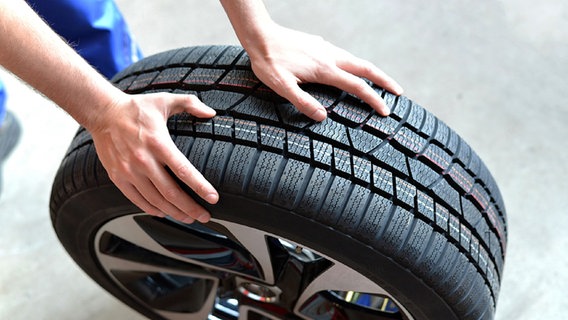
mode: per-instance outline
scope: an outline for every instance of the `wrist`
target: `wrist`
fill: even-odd
[[[221,3],[226,13],[241,44],[250,55],[259,52],[266,52],[267,43],[270,32],[276,25],[269,15],[264,5],[261,0],[221,0]]]
[[[86,107],[85,101],[84,103],[73,109],[75,111],[71,115],[84,127],[91,133],[105,131],[109,122],[121,118],[121,109],[128,104],[127,101],[131,98],[127,94],[114,87],[109,82],[109,87],[98,92],[93,93],[91,97],[91,106]]]

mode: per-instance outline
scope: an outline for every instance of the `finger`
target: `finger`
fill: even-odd
[[[357,76],[366,78],[370,80],[374,83],[397,95],[402,94],[404,90],[397,82],[383,71],[370,62],[354,56],[346,52],[344,58],[337,60],[337,66],[343,70]]]
[[[160,175],[154,182],[154,184],[167,203],[176,207],[177,210],[171,211],[174,213],[180,213],[188,216],[201,222],[208,222],[210,218],[210,213],[198,204],[185,192],[178,185],[165,170],[161,170]],[[215,194],[215,203],[218,198]],[[188,185],[192,188],[192,185]]]
[[[153,206],[157,208],[159,211],[176,219],[182,221],[189,217],[193,218],[192,216],[181,210],[165,197],[160,188],[164,188],[160,185],[155,183],[157,176],[154,169],[147,177],[142,175],[138,178],[132,179],[133,185],[144,199]],[[169,187],[177,184],[169,177],[168,177],[170,181],[164,180],[160,181],[161,184]]]
[[[288,100],[301,112],[312,119],[316,121],[321,121],[325,120],[327,116],[327,112],[325,108],[312,96],[300,88],[296,80],[289,80],[282,85],[272,89],[281,96]]]
[[[144,212],[154,216],[163,217],[167,216],[156,207],[149,203],[140,193],[134,186],[128,183],[122,183],[113,181],[120,190],[130,201]]]
[[[215,189],[205,178],[187,159],[183,154],[176,149],[172,150],[172,154],[164,161],[167,166],[180,180],[191,188],[195,193],[206,201],[211,204],[217,203],[219,196]]]
[[[210,118],[216,115],[216,111],[203,103],[198,97],[194,95],[176,94],[168,94],[170,101],[166,104],[171,106],[169,114],[170,116],[177,113],[186,112],[193,115],[197,117],[206,118]]]
[[[321,82],[341,89],[358,97],[368,104],[381,115],[386,116],[390,114],[390,110],[384,101],[377,92],[370,87],[364,80],[354,75],[339,68],[337,68],[326,74],[326,76],[321,78]]]

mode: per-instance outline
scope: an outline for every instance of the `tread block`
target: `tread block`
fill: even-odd
[[[308,129],[315,134],[316,134],[329,139],[347,148],[351,146],[350,145],[347,130],[344,126],[339,123],[332,120],[328,117],[323,121],[315,124]]]
[[[314,208],[320,208],[320,204],[323,202],[327,195],[328,185],[332,179],[332,175],[330,172],[322,170],[323,169],[315,168],[303,196],[296,210],[300,213],[312,218],[315,218],[319,211],[314,210]]]
[[[333,157],[333,148],[330,144],[316,140],[312,140],[313,156],[314,161],[318,162],[327,166],[331,166],[331,162]]]
[[[239,145],[235,145],[226,169],[222,186],[222,190],[237,194],[242,193],[245,187],[245,183],[247,179],[249,168],[250,170],[252,164],[256,162],[256,149],[250,147]]]
[[[143,89],[149,87],[154,79],[159,73],[159,71],[153,71],[155,72],[151,72],[143,73],[139,75],[133,80],[132,84],[128,87],[127,91],[134,91]]]
[[[266,146],[278,149],[284,151],[284,144],[286,135],[286,131],[284,129],[272,126],[262,125],[261,123],[260,128],[260,144]]]
[[[290,210],[294,207],[297,199],[301,194],[309,168],[307,164],[297,160],[289,159],[286,164],[279,182],[272,203]]]
[[[395,178],[396,194],[396,198],[400,201],[406,204],[410,207],[414,207],[414,204],[417,190],[415,186],[412,184],[397,177]]]
[[[440,175],[428,166],[422,162],[418,160],[412,158],[408,158],[408,163],[409,169],[411,173],[411,177],[422,186],[427,187],[434,183],[438,179],[440,178]]]
[[[190,53],[197,49],[195,48],[197,47],[186,47],[175,51],[174,53],[170,58],[167,64],[173,66],[177,65],[181,65],[186,64],[186,59]]]
[[[338,218],[338,224],[344,228],[344,230],[350,230],[354,232],[358,229],[359,225],[362,220],[366,210],[366,206],[370,196],[371,196],[371,192],[366,188],[362,187],[358,185],[354,185],[350,197],[349,197],[342,214]]]
[[[406,120],[406,125],[413,129],[413,131],[417,131],[421,128],[423,120],[425,116],[426,111],[420,106],[414,103],[412,103],[410,114]]]
[[[379,146],[383,140],[372,134],[362,130],[359,128],[354,129],[352,128],[347,128],[348,132],[350,141],[353,148],[364,153],[367,153]]]
[[[423,124],[420,129],[420,132],[429,137],[431,137],[435,131],[437,124],[438,120],[436,119],[432,113],[426,112],[425,114],[425,118]]]
[[[391,116],[395,119],[400,121],[406,117],[410,111],[413,103],[407,98],[403,96],[401,96],[396,100],[396,104],[393,104],[395,105],[391,107]]]
[[[361,106],[350,103],[346,103],[346,101],[341,101],[332,109],[332,114],[335,114],[345,120],[348,124],[359,125],[363,123],[371,114],[374,111],[369,107],[365,108]]]
[[[456,164],[451,167],[451,168],[448,172],[447,176],[458,185],[461,191],[466,194],[470,192],[473,187],[475,181],[460,165]]]
[[[393,180],[393,176],[391,172],[383,168],[373,165],[373,186],[378,189],[382,190],[390,195],[394,195]]]
[[[354,175],[357,179],[361,180],[367,183],[371,183],[372,162],[367,159],[361,158],[356,156],[352,156],[353,167]]]
[[[402,258],[401,261],[402,264],[408,267],[415,266],[417,262],[420,258],[427,247],[428,243],[427,239],[429,239],[433,231],[432,227],[420,220],[414,220],[414,224],[413,228],[409,233],[405,242],[399,253]]]
[[[279,122],[278,116],[276,112],[274,103],[257,98],[253,96],[249,96],[237,105],[232,109],[235,114],[256,119],[269,120],[275,122]]]
[[[438,196],[446,203],[456,212],[461,214],[461,210],[460,199],[459,193],[452,188],[445,179],[441,179],[432,187],[432,191]]]
[[[123,91],[126,91],[132,84],[134,80],[137,76],[135,75],[131,75],[133,76],[129,76],[121,80],[117,83],[114,84],[117,88]]]
[[[236,46],[230,46],[225,48],[223,52],[217,59],[215,66],[220,67],[225,67],[225,68],[229,67],[235,63],[237,63],[239,58],[245,53],[244,49],[241,48]]]
[[[373,115],[366,123],[364,127],[366,131],[376,132],[384,137],[392,136],[396,131],[398,126],[399,126],[399,122],[390,117],[382,117],[377,115]]]
[[[277,105],[277,111],[283,124],[288,127],[291,127],[299,129],[307,127],[314,122],[312,120],[297,110],[292,104],[288,102],[284,102]]]
[[[268,152],[261,152],[259,156],[252,174],[252,176],[248,186],[247,194],[253,198],[262,201],[268,202],[274,184],[278,182],[279,175],[277,176],[278,171],[283,160],[283,158],[276,154]]]
[[[191,71],[191,69],[187,67],[179,67],[173,68],[166,69],[160,72],[153,81],[153,84],[158,85],[170,85],[180,83]]]
[[[185,58],[185,62],[188,63],[204,65],[211,64],[215,60],[217,56],[216,51],[217,53],[216,47],[202,46],[197,46],[193,50],[189,51]]]
[[[415,155],[419,154],[427,144],[427,140],[419,136],[406,127],[402,127],[394,136],[394,140],[399,143],[402,147],[411,152]]]
[[[236,119],[234,123],[235,129],[235,138],[241,140],[257,143],[258,141],[257,125],[256,122],[246,120]]]
[[[379,241],[380,241],[379,247],[382,251],[392,255],[399,255],[396,253],[400,250],[401,246],[405,241],[406,236],[408,235],[412,224],[413,216],[410,212],[400,207],[396,207],[392,214],[388,224],[384,229]]]
[[[188,156],[188,160],[192,163],[194,167],[200,171],[203,171],[205,167],[209,153],[210,149],[212,146],[212,141],[208,139],[196,138],[191,148],[190,152]]]
[[[228,110],[236,105],[246,98],[244,94],[232,92],[215,90],[209,90],[207,91],[203,91],[199,93],[202,102],[208,106],[214,109],[219,110]]]
[[[229,70],[218,82],[218,86],[234,87],[238,90],[247,91],[251,91],[260,84],[260,82],[253,72],[246,70]]]
[[[304,135],[302,135],[288,131],[286,133],[287,150],[289,153],[297,155],[307,160],[311,159],[310,139]]]
[[[324,194],[325,200],[318,215],[318,219],[325,222],[330,223],[336,224],[339,219],[341,218],[344,206],[346,202],[349,198],[351,194],[352,183],[348,180],[338,176],[334,176],[331,186],[326,196]]]
[[[336,148],[333,148],[333,163],[334,169],[341,171],[347,174],[351,175],[353,174],[352,167],[351,159],[351,155],[348,151]]]
[[[450,215],[448,209],[438,203],[435,203],[435,223],[445,231],[448,232],[449,221],[449,217]]]
[[[234,117],[218,116],[212,120],[213,122],[213,131],[215,136],[222,137],[231,138],[233,135]]]
[[[233,148],[232,144],[228,142],[220,141],[215,141],[212,148],[209,156],[204,168],[203,173],[204,177],[212,184],[215,186],[220,186],[224,172],[225,166],[232,152]]]
[[[207,134],[208,136],[212,136],[213,134],[213,120],[207,119],[196,119],[195,123],[194,121],[195,131],[196,133]]]
[[[218,81],[225,71],[222,69],[203,69],[197,68],[199,69],[193,69],[182,82],[186,85],[189,85],[196,89],[201,89],[199,90],[207,89],[213,86]]]
[[[433,274],[438,267],[438,261],[441,261],[443,258],[444,252],[447,245],[447,241],[444,236],[436,232],[432,232],[429,240],[429,244],[424,250],[422,256],[418,259],[416,264],[417,270],[418,275],[422,277],[427,278],[432,274]]]
[[[362,240],[372,241],[376,243],[381,241],[376,239],[378,235],[377,231],[382,229],[386,225],[392,210],[392,202],[385,198],[377,194],[371,194],[371,199],[361,222],[357,228],[358,232],[354,235]]]
[[[437,123],[436,131],[433,137],[433,141],[437,141],[440,146],[445,146],[450,134],[450,130],[446,124],[442,121],[438,120]]]
[[[427,218],[427,220],[433,222],[435,221],[435,217],[434,200],[430,197],[424,193],[420,191],[417,191],[417,209],[418,213]]]
[[[384,163],[393,168],[399,172],[405,175],[409,175],[406,162],[406,156],[402,153],[389,144],[385,144],[380,148],[373,153],[373,157],[378,160]]]

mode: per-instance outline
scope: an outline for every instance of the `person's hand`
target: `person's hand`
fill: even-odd
[[[250,41],[247,51],[251,59],[252,69],[260,80],[277,93],[291,102],[297,109],[316,121],[321,121],[325,119],[327,114],[323,106],[314,98],[299,87],[300,83],[319,83],[334,86],[358,97],[368,104],[381,115],[386,116],[391,112],[379,94],[372,89],[361,77],[365,78],[395,94],[400,95],[403,90],[394,80],[370,62],[356,57],[348,52],[333,45],[320,37],[285,28],[274,23],[269,23],[264,25],[262,41]]]
[[[218,200],[219,196],[215,189],[175,146],[168,132],[166,125],[167,118],[177,113],[186,112],[200,118],[209,118],[215,116],[215,111],[202,103],[196,96],[161,93],[154,94],[134,95],[122,94],[97,120],[97,126],[90,129],[98,155],[110,178],[121,191],[139,208],[149,214],[163,217],[167,215],[182,222],[190,223],[194,221],[207,222],[210,218],[210,214],[181,189],[167,171],[166,166],[184,183],[210,204],[215,204]]]

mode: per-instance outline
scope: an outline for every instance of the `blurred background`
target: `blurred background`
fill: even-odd
[[[322,36],[334,44],[375,63],[404,86],[406,95],[438,116],[463,137],[484,160],[499,184],[507,208],[509,238],[504,276],[497,309],[497,319],[566,319],[568,310],[568,150],[566,146],[568,133],[568,2],[558,0],[532,1],[525,0],[477,1],[395,1],[265,0],[266,4],[274,19],[282,25]],[[77,127],[76,123],[60,109],[0,69],[0,76],[5,82],[9,96],[8,108],[14,112],[23,124],[23,135],[19,145],[4,166],[4,186],[0,201],[0,319],[142,319],[108,294],[82,272],[61,247],[52,229],[48,206],[51,183],[64,153]],[[218,1],[178,0],[145,1],[141,0],[116,0],[146,55],[178,47],[207,44],[239,44]]]

